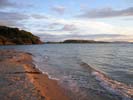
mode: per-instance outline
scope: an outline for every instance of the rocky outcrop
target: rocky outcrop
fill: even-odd
[[[8,45],[23,44],[42,44],[43,42],[39,39],[40,38],[36,36],[31,33],[24,30],[20,30],[17,28],[12,28],[4,26],[0,26],[0,45]]]

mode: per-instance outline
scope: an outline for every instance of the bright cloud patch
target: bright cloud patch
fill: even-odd
[[[119,41],[121,37],[123,40],[125,36],[126,39],[128,36],[132,37],[132,35],[133,29],[130,27],[123,27],[125,28],[118,26],[113,26],[113,25],[98,21],[91,20],[75,19],[69,19],[69,20],[53,18],[49,18],[49,20],[47,20],[47,23],[50,23],[45,26],[46,27],[40,26],[40,32],[39,29],[35,31],[40,35],[45,37],[46,36],[48,37],[49,36],[54,38],[52,39],[56,38],[56,40],[61,40],[67,38],[77,38],[94,39],[98,40],[100,39],[107,40],[111,40],[113,37],[114,41],[115,39],[119,39]],[[45,38],[47,39],[49,38]]]
[[[130,8],[119,10],[115,10],[111,8],[96,9],[90,10],[83,13],[77,16],[77,17],[86,18],[101,18],[112,17],[127,16],[133,16],[133,7],[128,7]]]

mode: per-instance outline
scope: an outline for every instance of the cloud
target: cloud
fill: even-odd
[[[62,33],[63,34],[73,34],[71,33],[79,34],[83,35],[96,33],[98,32],[99,34],[102,33],[114,33],[113,28],[114,27],[110,25],[105,23],[101,22],[86,20],[78,20],[74,19],[68,20],[60,19],[56,19],[52,21],[55,22],[59,24],[60,24],[60,28],[58,27],[55,33],[54,31],[53,34],[58,34],[56,35],[60,34],[59,35]],[[102,27],[104,28],[101,28]]]
[[[32,14],[31,16],[36,19],[48,19],[48,17],[44,15],[38,14]]]
[[[84,18],[102,18],[113,17],[128,16],[133,16],[133,7],[128,7],[130,8],[119,10],[115,10],[111,8],[96,9],[90,10],[83,13],[77,16],[77,17]]]
[[[22,20],[30,18],[29,17],[28,15],[22,14],[15,12],[6,12],[0,11],[0,19],[5,20]]]
[[[76,34],[84,35],[97,34],[118,34],[125,35],[132,34],[133,29],[131,28],[133,27],[124,26],[120,26],[114,25],[99,21],[95,20],[83,19],[64,19],[58,18],[60,19],[56,18],[48,18],[50,19],[46,20],[48,22],[43,21],[39,23],[37,23],[35,24],[42,25],[42,28],[41,26],[36,28],[37,29],[41,29],[43,30],[37,32],[46,33],[57,35]],[[45,28],[43,24],[46,23]]]
[[[77,30],[76,26],[73,24],[66,24],[66,26],[65,24],[61,30],[66,31],[72,31]]]
[[[57,22],[58,23],[54,22],[56,23],[51,23],[47,25],[49,29],[58,29],[56,28],[62,26],[62,24],[61,24]]]
[[[15,26],[20,27],[20,26],[24,27],[22,22],[21,24],[20,21],[21,23],[24,19],[25,20],[29,19],[29,16],[25,14],[22,14],[14,12],[6,12],[0,11],[0,25],[11,26]]]
[[[24,3],[20,2],[22,3],[16,2],[10,2],[13,0],[0,0],[0,8],[4,9],[5,8],[18,8],[19,10],[20,7],[24,9],[25,8],[26,8],[33,7],[31,8],[35,7],[35,5],[31,3],[28,2]]]
[[[61,41],[61,40],[73,38],[77,39],[86,39],[103,40],[112,40],[119,39],[117,40],[123,39],[124,41],[124,38],[127,39],[131,37],[133,31],[132,27],[124,26],[120,26],[111,24],[104,22],[98,21],[98,20],[80,19],[74,19],[76,18],[70,19],[65,19],[50,17],[47,21],[47,23],[44,28],[44,26],[37,27],[34,31],[35,34],[40,36],[43,40],[54,41]],[[40,22],[42,23],[38,23],[36,24],[43,25],[44,21]]]
[[[11,7],[13,7],[17,5],[14,3],[9,2],[9,0],[0,0],[0,8]]]
[[[51,8],[53,9],[52,10],[58,13],[59,14],[64,14],[65,10],[65,7],[63,6],[55,6]]]

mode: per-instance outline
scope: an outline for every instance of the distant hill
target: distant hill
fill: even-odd
[[[31,33],[24,30],[20,30],[17,28],[12,28],[4,26],[0,26],[0,45],[10,45],[15,44],[13,45],[18,44],[42,44],[43,42],[39,39],[40,38],[36,36]]]
[[[67,39],[69,40],[65,40],[61,42],[45,42],[48,44],[58,44],[71,43],[110,43],[112,42],[99,41],[92,40],[88,40],[76,39]]]
[[[96,44],[100,43],[98,44],[102,43],[106,43],[117,44],[124,44],[122,43],[127,44],[125,43],[129,44],[133,44],[133,42],[123,41],[111,41],[113,42],[109,41],[99,41],[91,40],[77,39],[66,39],[68,40],[61,41],[55,42],[57,41],[49,41],[44,43],[49,44],[63,44],[67,43],[65,44],[74,43],[72,44],[80,43],[84,44],[89,43],[98,43]]]
[[[110,42],[101,41],[89,40],[78,40],[71,39],[63,41],[63,43],[108,43]]]

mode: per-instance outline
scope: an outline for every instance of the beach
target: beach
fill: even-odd
[[[37,69],[33,63],[32,56],[32,54],[18,51],[12,50],[1,50],[0,53],[0,67],[1,65],[0,72],[0,98],[3,100],[42,100],[70,100],[70,99],[66,94],[64,90],[59,86],[57,81],[55,80],[49,79],[47,75],[43,74]]]

